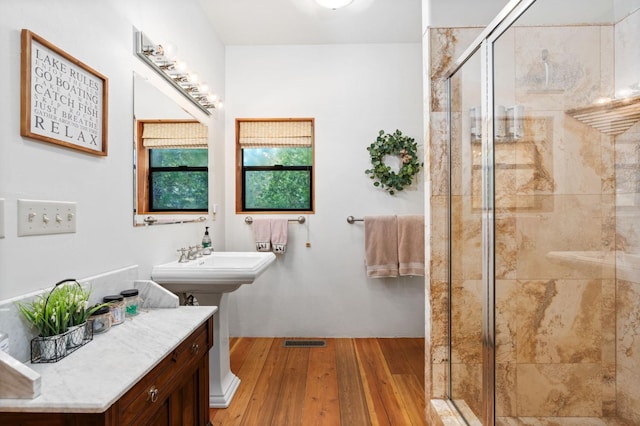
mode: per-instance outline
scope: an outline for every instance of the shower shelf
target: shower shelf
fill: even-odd
[[[605,103],[591,106],[567,110],[566,113],[581,122],[595,128],[605,134],[614,136],[623,133],[640,120],[640,95],[631,98],[612,100]]]

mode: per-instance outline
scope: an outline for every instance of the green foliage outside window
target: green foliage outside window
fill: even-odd
[[[244,210],[312,210],[311,188],[312,149],[308,147],[297,147],[295,148],[243,148],[244,198]]]
[[[277,165],[290,166],[312,166],[312,151],[310,147],[294,148],[289,147],[287,148],[243,148],[243,166],[273,166]]]
[[[309,210],[311,207],[310,190],[310,171],[247,171],[245,177],[245,209],[274,210]]]
[[[151,149],[150,154],[150,186],[151,190],[150,211],[206,211],[208,207],[208,149]]]
[[[208,149],[150,149],[150,164],[154,167],[170,167],[193,166],[207,167],[208,163]]]

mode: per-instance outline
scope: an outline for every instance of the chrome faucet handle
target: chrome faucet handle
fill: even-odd
[[[179,249],[176,251],[181,253],[178,261],[179,263],[183,263],[188,262],[188,261],[186,253],[187,249],[183,247]]]
[[[203,246],[201,244],[197,244],[199,245],[196,245],[196,252],[195,256],[198,257],[198,258],[203,256]]]
[[[197,247],[195,246],[189,246],[187,256],[189,260],[194,260],[196,257],[197,251]]]

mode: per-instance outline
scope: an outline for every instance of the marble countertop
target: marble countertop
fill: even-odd
[[[95,335],[92,341],[56,363],[24,364],[41,375],[42,389],[41,395],[33,399],[0,399],[0,411],[25,412],[74,412],[97,413],[104,412],[133,386],[196,329],[218,310],[215,306],[182,306],[174,309],[154,309],[143,311],[137,316],[111,328],[107,333]]]

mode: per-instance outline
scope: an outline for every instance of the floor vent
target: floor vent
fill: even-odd
[[[283,347],[290,348],[296,347],[301,348],[326,347],[326,340],[283,340]]]

